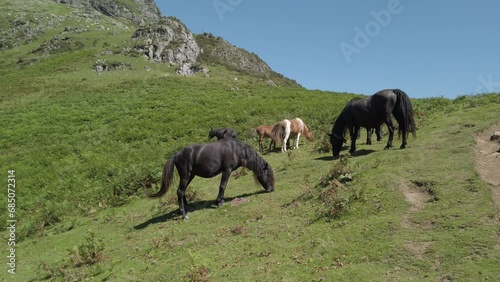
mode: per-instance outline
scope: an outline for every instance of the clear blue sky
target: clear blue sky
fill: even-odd
[[[484,92],[500,92],[500,1],[496,0],[374,0],[370,1],[350,0],[325,0],[321,1],[291,0],[155,0],[164,16],[176,16],[194,33],[209,32],[260,56],[274,70],[296,81],[308,89],[370,94],[385,88],[400,88],[414,98],[443,96],[448,98]]]

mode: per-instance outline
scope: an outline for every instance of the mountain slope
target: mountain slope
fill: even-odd
[[[18,58],[17,65],[23,67],[33,65],[51,55],[56,56],[64,54],[77,57],[70,53],[74,51],[86,52],[89,56],[82,58],[91,67],[96,60],[92,61],[93,57],[102,60],[113,58],[114,63],[122,66],[126,65],[130,68],[137,68],[130,61],[130,57],[142,56],[152,62],[177,66],[177,71],[184,70],[185,75],[205,69],[205,73],[213,66],[221,66],[237,72],[265,79],[269,85],[286,84],[300,86],[295,82],[273,71],[256,55],[234,46],[223,40],[215,46],[214,41],[203,35],[194,36],[184,24],[174,17],[165,18],[160,16],[159,11],[154,2],[141,0],[117,1],[108,0],[104,1],[29,0],[10,5],[8,1],[1,0],[0,5],[8,14],[0,23],[0,50],[9,50],[9,58]],[[110,66],[101,66],[100,68],[111,70]],[[65,64],[72,64],[69,59]]]
[[[41,280],[182,281],[269,281],[277,280],[399,281],[403,280],[460,281],[493,280],[499,276],[498,206],[494,203],[490,187],[479,178],[474,165],[474,135],[499,122],[500,93],[461,97],[451,100],[442,98],[412,99],[419,137],[409,140],[408,149],[383,150],[385,141],[368,146],[360,142],[357,154],[335,161],[331,156],[328,133],[345,103],[357,95],[303,89],[285,78],[280,80],[254,55],[238,50],[225,41],[207,34],[192,36],[201,51],[196,62],[189,61],[194,68],[208,68],[209,72],[185,77],[175,74],[181,62],[156,63],[146,56],[147,35],[133,39],[136,30],[156,29],[149,23],[139,26],[124,17],[110,17],[97,10],[41,0],[0,1],[0,7],[6,16],[0,19],[3,48],[0,54],[0,168],[6,184],[10,170],[15,179],[15,234],[4,228],[4,239],[15,235],[16,277],[3,270],[0,280],[37,281]],[[226,191],[226,204],[218,209],[213,205],[221,177],[207,179],[195,178],[188,188],[188,200],[195,208],[188,221],[182,221],[177,213],[175,187],[162,200],[146,200],[144,189],[158,190],[164,161],[182,147],[196,143],[206,143],[210,128],[233,127],[242,141],[259,149],[252,128],[292,117],[301,117],[312,131],[314,139],[283,155],[275,150],[262,155],[275,171],[276,191],[264,194],[247,170],[233,172]],[[174,36],[157,58],[174,58],[180,42]],[[172,17],[158,34],[188,29]],[[6,203],[12,196],[0,192],[0,202]],[[254,73],[248,64],[256,64],[258,72]],[[6,223],[10,214],[3,212],[2,218]],[[278,85],[270,87],[269,78]]]

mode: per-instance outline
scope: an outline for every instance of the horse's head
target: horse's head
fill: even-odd
[[[273,192],[275,188],[275,184],[273,171],[270,165],[266,162],[265,162],[263,166],[262,165],[254,175],[256,179],[262,186],[267,192]]]
[[[304,134],[307,140],[312,140],[312,133],[308,127],[304,124]]]
[[[333,156],[336,157],[340,155],[340,153],[342,146],[344,142],[344,138],[333,132],[331,133],[333,134],[329,134],[330,138],[330,142],[332,146],[332,148]]]
[[[210,133],[209,131],[208,138],[209,140],[216,136],[216,132],[218,132],[212,128],[211,127]]]

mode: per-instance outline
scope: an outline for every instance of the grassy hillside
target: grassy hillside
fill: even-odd
[[[499,122],[500,94],[462,96],[454,100],[441,98],[413,99],[417,123],[417,139],[409,139],[409,149],[383,151],[386,139],[371,146],[360,143],[358,154],[343,160],[332,160],[327,137],[333,121],[352,94],[312,91],[290,86],[270,86],[265,79],[215,65],[209,65],[209,76],[182,77],[175,75],[175,66],[154,64],[120,50],[127,46],[134,27],[123,22],[96,14],[84,17],[69,15],[70,8],[46,1],[0,2],[1,7],[9,15],[0,21],[3,30],[12,25],[32,27],[41,22],[52,27],[21,42],[3,35],[2,46],[14,45],[0,52],[0,170],[6,184],[9,170],[16,170],[16,275],[8,274],[6,268],[0,274],[1,280],[30,281],[46,280],[177,281],[403,281],[409,280],[450,281],[495,280],[500,274],[499,228],[490,188],[480,180],[473,166],[474,134]],[[275,171],[276,192],[263,194],[248,171],[239,170],[233,174],[226,190],[226,204],[220,208],[213,206],[220,177],[209,179],[195,178],[188,189],[188,198],[196,208],[188,221],[179,220],[174,190],[161,200],[146,200],[142,188],[157,189],[165,160],[184,145],[206,142],[210,127],[233,127],[244,142],[258,148],[255,136],[250,135],[252,127],[300,116],[312,129],[314,140],[287,154],[272,152],[263,155]],[[91,69],[98,59],[115,65],[125,62],[125,68],[97,73]],[[0,202],[7,203],[7,193],[0,193]],[[7,258],[6,240],[1,256]],[[7,222],[8,214],[2,212],[2,221]],[[3,237],[8,239],[10,233],[4,230]],[[98,18],[99,26],[91,26]]]

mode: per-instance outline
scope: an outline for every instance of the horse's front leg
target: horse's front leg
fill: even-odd
[[[262,154],[263,150],[262,139],[263,138],[259,137],[259,145],[260,151]]]
[[[353,126],[349,128],[351,137],[351,147],[350,152],[351,154],[355,152],[356,150],[356,140],[359,133],[359,131],[360,127],[356,126]]]
[[[299,147],[299,139],[301,134],[299,133],[298,132],[295,144],[295,147],[293,148],[298,149]]]
[[[224,170],[222,173],[218,196],[216,200],[216,203],[218,207],[222,206],[224,203],[224,195],[225,189],[231,173],[231,170]]]

